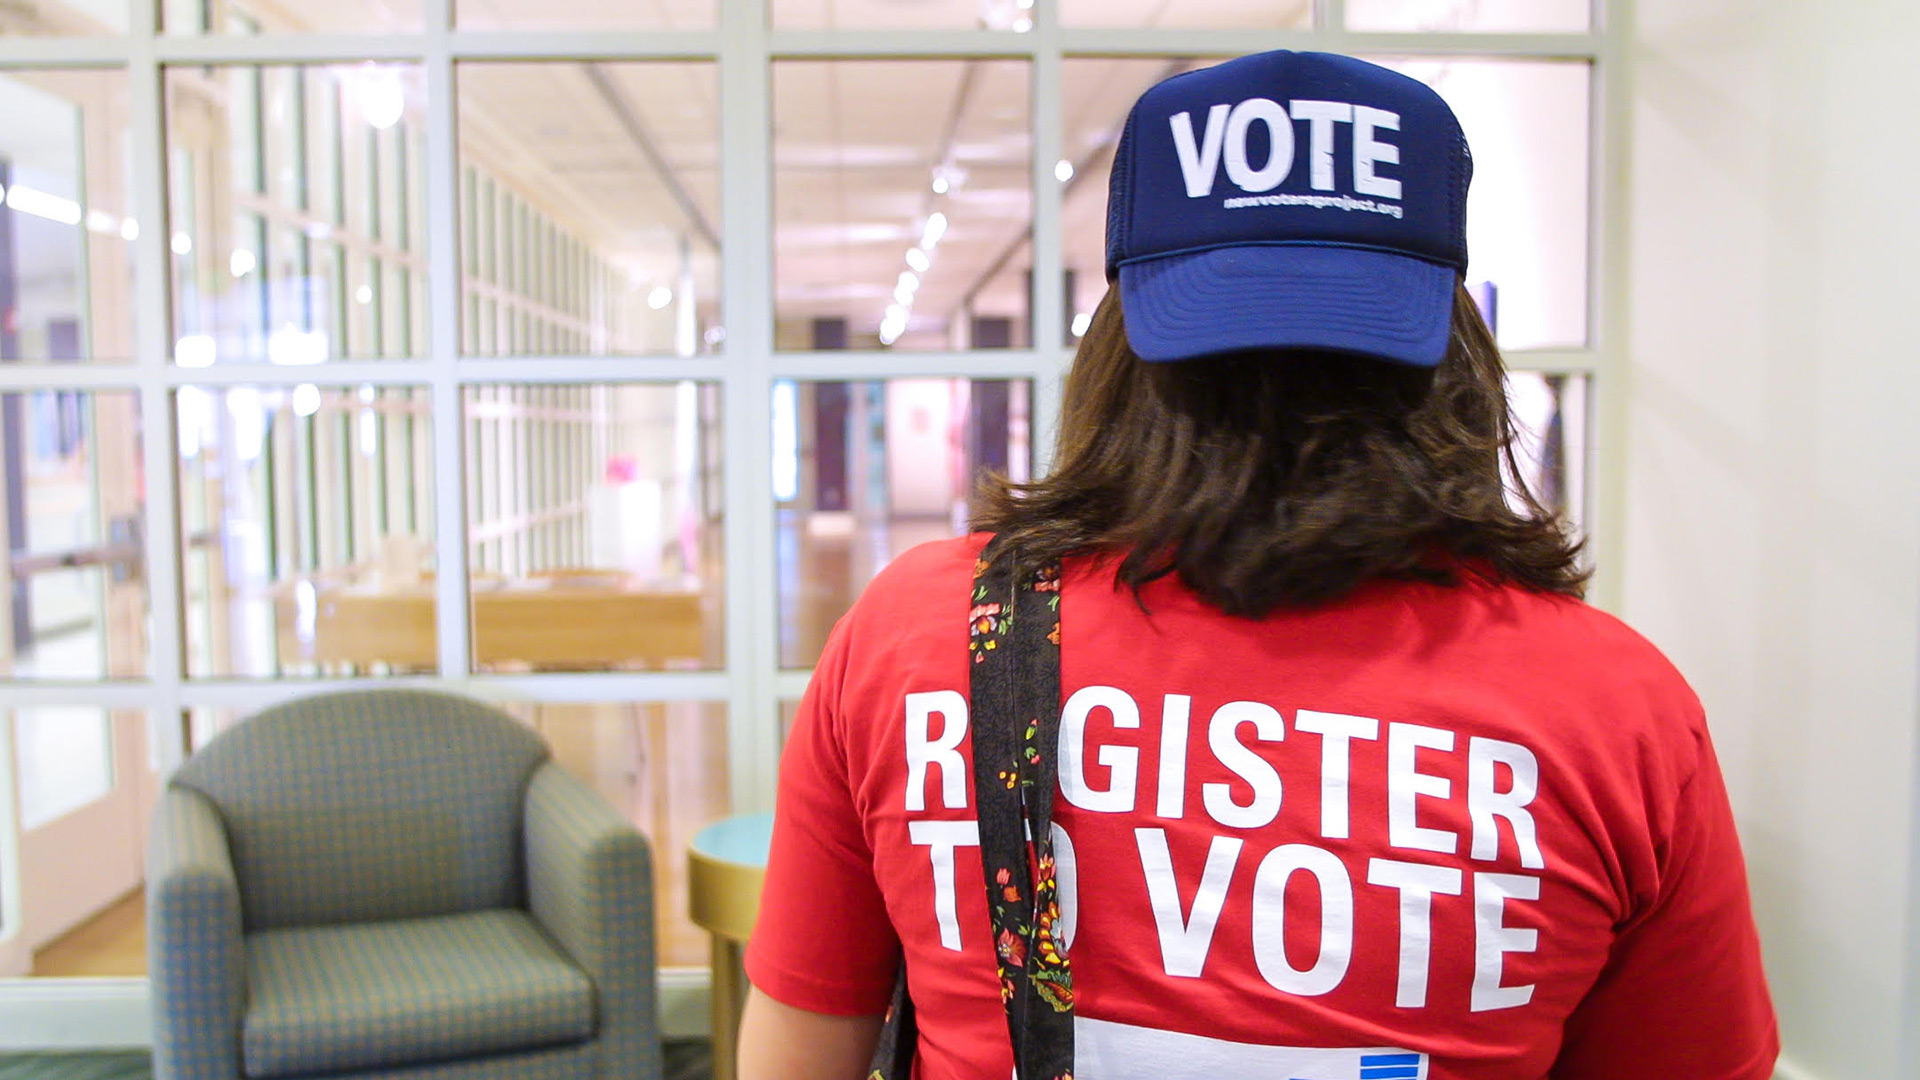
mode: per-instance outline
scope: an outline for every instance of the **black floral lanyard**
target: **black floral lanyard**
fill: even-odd
[[[996,559],[1000,545],[996,537],[976,563],[970,612],[971,730],[981,853],[1000,983],[1019,1080],[1071,1080],[1074,1054],[1072,977],[1060,930],[1052,830],[1060,706],[1060,566],[1052,563],[1015,581],[1009,559]],[[903,968],[873,1062],[870,1080],[910,1080],[918,1030]]]

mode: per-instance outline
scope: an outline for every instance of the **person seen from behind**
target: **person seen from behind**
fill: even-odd
[[[1456,118],[1427,86],[1344,56],[1276,51],[1177,76],[1148,90],[1129,116],[1112,171],[1106,296],[1068,374],[1054,471],[1032,484],[988,483],[970,537],[915,547],[880,574],[830,637],[786,747],[740,1050],[741,1080],[1003,1080],[1020,1059],[1025,1080],[1253,1077],[1299,1080],[1767,1080],[1779,1048],[1735,827],[1699,701],[1661,653],[1621,623],[1587,605],[1579,542],[1519,484],[1499,350],[1463,285],[1469,153]],[[982,673],[999,664],[1047,690],[1032,719],[982,699]],[[991,806],[1015,805],[1030,845],[995,875]],[[874,1054],[902,970],[905,994],[884,1036],[905,1036],[904,1057]],[[1025,757],[976,772],[981,745],[1021,746]],[[1035,674],[1057,654],[1057,689]]]

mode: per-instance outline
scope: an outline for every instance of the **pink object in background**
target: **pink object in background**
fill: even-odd
[[[638,472],[637,462],[633,457],[624,455],[609,457],[604,480],[610,485],[624,485],[632,482],[637,478]]]

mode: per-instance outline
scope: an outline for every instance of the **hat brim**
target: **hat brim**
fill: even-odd
[[[1172,362],[1243,350],[1305,348],[1360,354],[1423,367],[1437,367],[1447,350],[1457,272],[1451,267],[1377,250],[1324,246],[1255,245],[1220,248],[1123,264],[1119,276],[1127,335],[1135,353],[1149,362]]]

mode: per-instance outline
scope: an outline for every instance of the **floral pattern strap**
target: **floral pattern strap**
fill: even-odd
[[[1056,752],[1060,717],[1060,568],[1056,563],[1015,577],[1010,559],[1001,558],[997,539],[977,562],[970,622],[972,750],[982,857],[1002,996],[1020,1080],[1069,1080],[1072,1071],[1074,990],[1067,956],[1059,936],[1059,915],[1051,825],[1057,778]]]
[[[1052,834],[1052,811],[1057,782],[1056,750],[1060,717],[1060,567],[1056,563],[1016,577],[996,538],[977,560],[969,614],[971,690],[970,727],[982,860],[999,981],[1019,1080],[1072,1080],[1074,993],[1068,956],[1059,936],[1059,913]],[[903,968],[871,1068],[870,1080],[909,1080],[918,1035]]]

